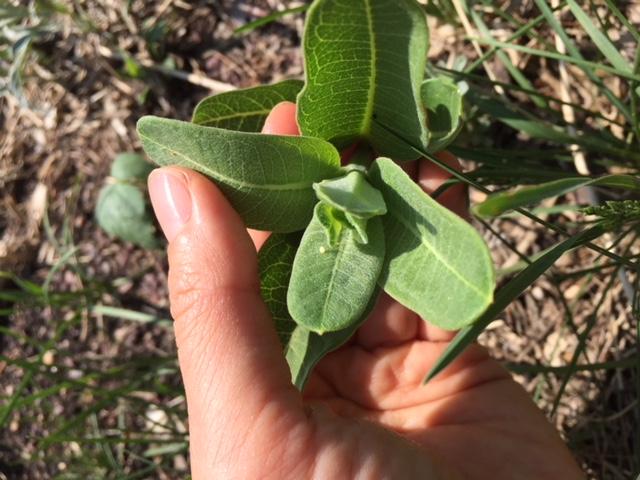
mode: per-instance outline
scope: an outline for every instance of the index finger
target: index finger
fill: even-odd
[[[291,102],[282,102],[275,106],[266,118],[265,123],[262,129],[262,134],[275,135],[286,135],[299,136],[300,132],[296,120],[296,105]],[[255,246],[258,252],[270,235],[270,232],[248,229],[247,230]]]

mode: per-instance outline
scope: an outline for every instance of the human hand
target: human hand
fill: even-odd
[[[194,479],[302,479],[381,478],[404,479],[579,479],[584,478],[561,439],[524,391],[481,347],[474,345],[427,386],[421,380],[449,343],[453,334],[431,327],[416,315],[383,293],[371,316],[347,345],[327,356],[315,369],[302,396],[291,384],[288,368],[268,311],[260,297],[256,250],[267,237],[263,232],[247,232],[240,218],[215,186],[203,176],[183,168],[172,167],[155,170],[148,181],[154,209],[169,243],[169,289],[179,360],[186,391],[189,419],[192,475]],[[297,134],[294,105],[281,103],[271,114],[263,131],[274,134]],[[447,178],[446,173],[424,160],[408,165],[409,172],[429,194]],[[438,200],[461,215],[466,203],[463,189],[451,188]]]

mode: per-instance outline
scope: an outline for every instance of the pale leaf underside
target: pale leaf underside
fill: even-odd
[[[215,181],[250,228],[286,233],[304,229],[311,218],[316,201],[313,183],[340,175],[340,156],[332,145],[320,139],[314,138],[278,136],[237,132],[155,117],[143,117],[138,123],[138,132],[146,152],[153,161],[160,165],[179,165],[199,171]]]
[[[388,213],[383,217],[387,242],[387,253],[380,283],[387,293],[431,323],[446,329],[457,329],[472,322],[485,310],[492,300],[494,285],[494,273],[491,258],[485,243],[476,231],[465,221],[436,202],[423,192],[401,168],[388,159],[379,158],[372,169],[372,180],[377,188],[381,190],[387,203]]]
[[[384,234],[380,217],[374,217],[367,222],[368,244],[361,244],[355,237],[356,233],[350,228],[343,228],[337,244],[333,246],[329,244],[325,230],[316,213],[304,234],[294,262],[287,302],[290,312],[296,323],[320,334],[343,329],[351,325],[360,318],[374,291],[384,258]]]

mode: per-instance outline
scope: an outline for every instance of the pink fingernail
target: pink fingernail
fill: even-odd
[[[192,212],[192,201],[190,192],[188,188],[186,176],[180,172],[172,169],[161,168],[153,171],[150,175],[148,181],[149,193],[155,214],[165,235],[170,243],[182,228],[190,219]]]

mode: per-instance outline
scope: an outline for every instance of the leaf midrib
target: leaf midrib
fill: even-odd
[[[240,188],[253,189],[260,189],[270,191],[294,191],[312,189],[313,181],[277,184],[255,184],[247,182],[243,182],[224,175],[211,169],[206,166],[195,161],[178,151],[174,150],[167,146],[139,132],[140,137],[177,156],[185,160],[188,164],[204,170],[206,174],[219,181],[234,185]]]
[[[377,76],[376,66],[377,62],[375,33],[373,23],[373,11],[370,0],[365,0],[366,8],[367,25],[369,33],[371,50],[370,61],[370,83],[366,109],[362,127],[364,135],[368,135],[371,133],[371,129],[375,99]]]
[[[347,241],[347,232],[343,232],[342,237],[339,243],[338,247],[338,251],[336,255],[331,275],[323,304],[321,316],[323,320],[322,324],[326,323],[326,312],[329,299],[332,295],[332,289],[336,275],[338,270],[338,266],[341,258],[344,253],[346,247]],[[319,232],[322,234],[324,232]]]
[[[390,213],[390,214],[409,231],[414,234],[417,239],[433,254],[440,263],[456,277],[474,293],[484,302],[488,299],[491,300],[491,295],[484,295],[476,286],[471,283],[448,263],[431,245],[423,240],[423,237],[418,230],[414,228],[411,224],[407,222],[401,217],[396,214]]]
[[[247,112],[230,114],[225,116],[214,116],[206,114],[202,114],[204,118],[203,117],[203,122],[200,122],[201,126],[207,123],[215,123],[226,120],[254,116],[263,115],[267,115],[272,110],[268,109],[264,109],[262,110],[251,111]]]

